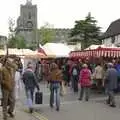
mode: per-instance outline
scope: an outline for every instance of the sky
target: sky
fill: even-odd
[[[89,13],[87,12],[91,12],[91,14],[98,22],[98,26],[102,27],[101,31],[105,32],[108,27],[112,21],[113,21],[120,18],[120,0],[32,0],[33,5],[34,4],[37,4],[38,12],[38,28],[42,27],[47,21],[50,25],[51,23],[54,27],[55,28],[73,28],[74,26],[75,21],[78,20],[84,19],[84,17]],[[8,22],[9,18],[13,18],[16,21],[18,17],[20,14],[20,4],[25,4],[26,2],[26,0],[0,0],[0,16],[1,14],[0,21],[0,35],[8,35]]]

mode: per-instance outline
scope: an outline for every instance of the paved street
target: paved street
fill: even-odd
[[[36,106],[38,112],[46,118],[46,120],[48,119],[49,120],[73,120],[77,119],[88,120],[118,120],[120,117],[120,101],[119,103],[120,97],[118,96],[116,97],[117,101],[117,108],[111,108],[105,104],[105,97],[102,95],[91,95],[91,99],[89,102],[81,101],[77,101],[78,95],[71,92],[70,89],[67,90],[68,94],[66,96],[61,99],[62,103],[61,107],[60,112],[55,111],[55,107],[54,109],[49,108],[49,105],[47,103],[49,103],[49,96],[44,96],[45,102],[46,102],[44,106],[43,104],[41,107]],[[47,92],[47,90],[44,86],[42,90],[45,89]]]
[[[15,120],[23,119],[24,120],[72,120],[76,119],[89,120],[118,120],[120,117],[120,97],[118,96],[116,97],[117,101],[117,108],[111,108],[105,104],[105,97],[102,95],[91,95],[91,99],[89,102],[81,101],[77,101],[78,95],[71,92],[70,88],[67,89],[67,95],[61,98],[61,107],[59,112],[55,111],[55,108],[51,109],[49,106],[49,89],[45,86],[47,85],[41,85],[40,88],[42,89],[40,90],[44,92],[44,104],[42,105],[34,105],[34,107],[36,111],[31,115],[30,114],[26,112],[24,90],[21,91],[20,97],[20,101],[18,103],[17,101],[16,110],[16,116]]]

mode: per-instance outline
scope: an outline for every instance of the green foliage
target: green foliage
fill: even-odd
[[[9,18],[9,30],[10,34],[9,32],[9,37],[7,45],[8,48],[16,48],[21,49],[26,48],[26,44],[24,38],[21,36],[16,36],[15,33],[16,32],[15,25],[15,21],[11,18]]]
[[[52,42],[53,41],[55,37],[55,32],[53,28],[52,30],[52,26],[51,28],[50,24],[46,23],[43,27],[41,27],[39,31],[40,37],[40,43],[43,45],[48,42]]]
[[[15,37],[11,37],[8,41],[7,46],[8,44],[8,48],[16,48],[16,41]]]
[[[21,49],[26,48],[26,44],[24,38],[20,36],[14,36],[16,37],[12,36],[9,40],[8,43],[8,47],[11,48],[16,48]]]
[[[73,37],[77,36],[77,41],[79,36],[79,41],[81,42],[82,46],[83,49],[87,47],[92,44],[100,44],[101,42],[99,39],[100,31],[100,27],[97,26],[97,22],[94,18],[94,17],[91,16],[91,13],[88,13],[88,14],[85,18],[84,20],[75,21],[75,25],[73,29],[72,28],[71,36]]]

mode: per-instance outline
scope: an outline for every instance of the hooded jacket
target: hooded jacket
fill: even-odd
[[[26,70],[23,75],[23,79],[22,77],[23,81],[24,84],[26,89],[34,89],[36,86],[39,91],[39,86],[37,82],[36,77],[33,71],[31,70],[33,69],[26,69]]]
[[[79,81],[81,85],[81,87],[89,87],[91,84],[91,73],[89,69],[88,68],[84,68],[80,71],[79,80]]]

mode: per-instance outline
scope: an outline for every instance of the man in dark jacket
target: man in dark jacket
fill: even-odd
[[[75,63],[72,68],[72,72],[71,70],[72,76],[72,84],[74,92],[78,92],[78,84],[79,72],[79,68],[77,64]]]
[[[106,90],[108,94],[108,98],[107,103],[108,104],[112,107],[116,107],[115,103],[114,92],[114,91],[117,87],[117,73],[116,69],[115,69],[113,64],[111,63],[108,64],[108,69],[105,76],[105,84]]]
[[[27,98],[28,102],[27,100],[28,104],[28,106],[31,114],[33,111],[32,105],[33,101],[33,97],[35,86],[38,90],[39,92],[39,86],[37,82],[35,74],[32,69],[33,69],[33,67],[32,63],[28,63],[27,68],[23,75],[23,82],[25,86],[25,89]]]

